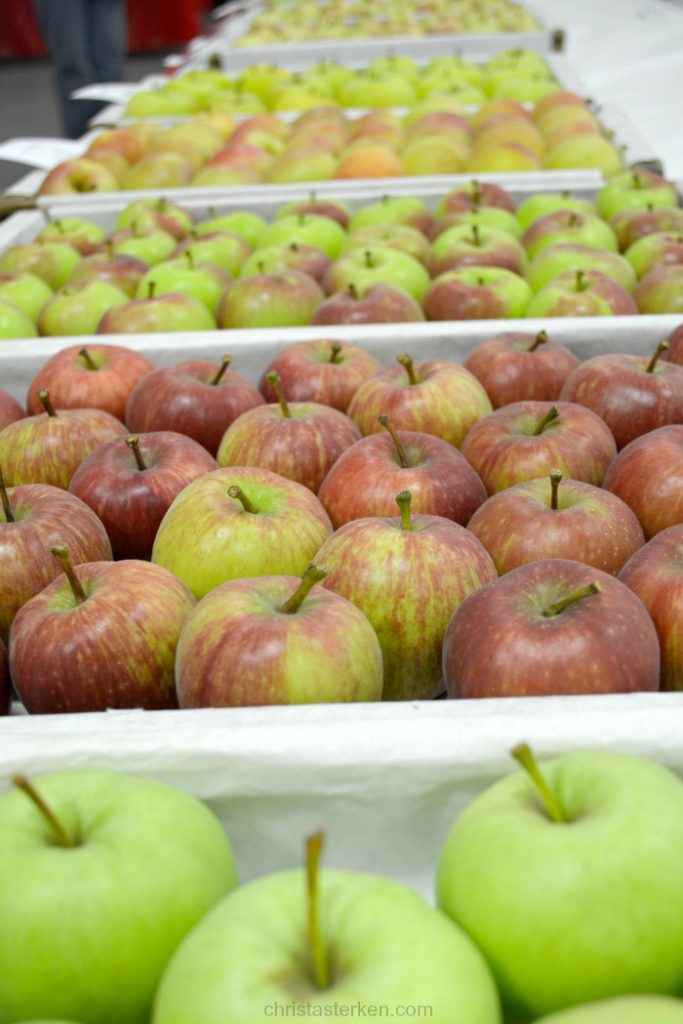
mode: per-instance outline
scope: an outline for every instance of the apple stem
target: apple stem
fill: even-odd
[[[275,371],[270,371],[266,376],[266,380],[271,386],[275,392],[284,418],[291,418],[291,413],[282,386],[280,375]]]
[[[472,242],[474,246],[480,247],[482,243],[479,229],[478,225],[474,224],[473,223],[471,231],[472,237]]]
[[[147,299],[153,298],[155,293],[156,287],[156,281],[151,281],[148,285],[147,295]]]
[[[401,529],[405,531],[412,531],[413,528],[411,518],[411,505],[412,497],[410,491],[404,490],[397,495],[395,499],[399,507],[401,515]]]
[[[356,285],[351,282],[347,287],[350,294],[353,299],[358,299],[359,297],[358,291]]]
[[[330,364],[339,364],[340,360],[339,357],[343,349],[343,343],[339,341],[330,341]]]
[[[546,331],[541,329],[536,336],[533,342],[529,347],[527,351],[532,352],[536,351],[540,346],[547,343],[549,339]]]
[[[106,244],[106,248],[107,258],[111,260],[114,256],[114,244],[111,239],[107,239]]]
[[[571,211],[567,220],[567,225],[570,227],[575,227],[579,222],[579,218],[576,212]]]
[[[327,574],[327,570],[323,569],[311,564],[305,571],[297,588],[283,604],[279,611],[284,614],[293,614],[297,612],[313,586],[320,582]]]
[[[601,587],[597,582],[593,582],[571,592],[570,594],[548,606],[543,612],[544,617],[548,618],[556,616],[560,614],[575,602],[584,598],[601,592]]]
[[[186,250],[184,254],[186,258],[189,267],[192,269],[195,267],[193,254],[190,250]]]
[[[145,463],[139,447],[139,436],[135,435],[129,435],[126,439],[125,444],[130,448],[134,455],[137,467],[140,471],[144,471],[148,468]]]
[[[83,604],[87,599],[87,595],[82,585],[75,572],[68,549],[64,546],[56,546],[51,548],[51,552],[59,561],[71,587],[72,592],[77,604]]]
[[[669,347],[668,341],[664,340],[659,343],[646,368],[646,373],[654,373],[657,364],[661,356]]]
[[[294,253],[298,253],[299,251],[299,246],[297,242],[292,242],[289,247],[290,251]]]
[[[483,194],[481,189],[480,184],[477,180],[473,180],[472,183],[471,193],[471,197],[472,203],[475,207],[480,205],[483,197]]]
[[[257,262],[257,269],[260,274],[264,274],[265,272],[265,263],[262,259]]]
[[[548,411],[538,422],[533,432],[533,436],[539,436],[545,429],[549,425],[559,418],[560,413],[556,406],[552,406]]]
[[[56,412],[50,398],[49,392],[47,389],[43,389],[38,393],[38,398],[45,410],[45,411],[49,417],[56,417]]]
[[[396,429],[386,415],[380,415],[378,418],[380,423],[389,433],[394,443],[396,450],[399,462],[402,468],[409,468],[409,463],[405,449]]]
[[[11,506],[1,467],[0,468],[0,500],[1,500],[6,522],[11,523],[15,522],[15,518]]]
[[[371,269],[375,267],[375,262],[373,258],[372,252],[370,250],[365,250],[365,266]]]
[[[228,489],[228,496],[239,501],[242,506],[244,511],[251,514],[258,514],[259,510],[238,485],[231,485]]]
[[[563,477],[563,475],[561,471],[557,469],[553,469],[550,473],[551,493],[551,504],[550,506],[551,510],[559,510],[558,499],[558,492],[560,483]]]
[[[642,189],[643,185],[642,180],[638,173],[634,172],[632,182],[633,180],[633,187],[636,189]]]
[[[318,910],[319,890],[320,859],[324,844],[324,834],[320,831],[310,836],[306,841],[306,867],[308,906],[308,936],[313,964],[314,980],[317,988],[322,991],[328,989],[330,985],[329,966],[321,930]]]
[[[402,353],[397,356],[397,361],[406,371],[410,385],[417,385],[419,381],[415,372],[413,358],[408,354]]]
[[[511,752],[513,758],[526,770],[538,790],[546,810],[551,820],[558,824],[566,823],[567,819],[557,798],[542,772],[528,744],[523,743],[515,747]]]
[[[209,382],[210,385],[214,386],[218,385],[223,378],[229,367],[232,361],[232,356],[228,355],[224,355],[222,358],[221,364],[214,376],[213,376]]]
[[[97,371],[98,367],[86,347],[84,347],[79,350],[78,356],[79,355],[83,361],[85,365],[85,369],[92,371]]]
[[[33,803],[46,820],[52,831],[57,844],[65,848],[75,848],[78,844],[69,833],[64,825],[28,779],[22,774],[16,773],[11,776],[12,784],[22,791]]]
[[[580,292],[585,290],[589,287],[589,283],[586,281],[584,271],[580,270],[577,270],[575,280],[575,291]]]

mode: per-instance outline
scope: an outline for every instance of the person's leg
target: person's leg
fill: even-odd
[[[65,134],[70,138],[77,138],[84,133],[89,115],[86,109],[89,104],[70,100],[70,92],[93,81],[93,74],[88,46],[87,25],[84,8],[84,0],[33,0],[43,38],[50,52],[55,70],[57,86],[61,105]]]
[[[95,80],[99,82],[108,82],[119,81],[123,79],[124,64],[127,46],[127,30],[125,5],[124,0],[88,0],[88,26],[90,49]]]

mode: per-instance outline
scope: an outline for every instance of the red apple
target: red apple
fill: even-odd
[[[86,258],[75,266],[68,279],[68,284],[99,280],[103,280],[117,287],[132,299],[135,295],[140,281],[149,268],[147,264],[141,260],[125,254],[104,253],[97,253]]]
[[[488,266],[466,266],[459,269],[444,272],[434,279],[426,294],[423,304],[425,313],[429,320],[457,320],[519,318],[528,315],[526,311],[532,297],[531,287],[519,275],[500,267]]]
[[[585,361],[572,372],[562,390],[561,399],[590,408],[608,424],[619,449],[638,437],[666,424],[683,423],[683,368],[659,359],[668,342],[661,342],[651,358],[625,354],[601,355]]]
[[[0,389],[0,430],[9,424],[25,417],[26,413],[19,403],[6,391]]]
[[[143,299],[135,299],[105,314],[97,328],[97,334],[128,333],[137,334],[151,332],[185,332],[216,329],[216,321],[204,304],[191,296],[180,293],[167,293]]]
[[[617,495],[629,505],[636,515],[648,539],[666,528],[683,522],[683,425],[671,425],[659,428],[634,440],[623,449],[612,463],[604,479],[603,486]]]
[[[7,652],[4,642],[0,638],[0,717],[9,714],[11,695],[11,685],[9,675]]]
[[[547,559],[524,565],[471,595],[456,611],[446,630],[443,651],[443,671],[449,697],[460,698],[594,694],[658,690],[659,686],[659,646],[654,626],[642,602],[619,580],[591,566],[565,559]]]
[[[635,300],[640,313],[655,314],[671,313],[678,314],[683,314],[683,265],[679,264],[657,266],[644,276],[639,283],[635,293]]]
[[[597,216],[573,210],[556,210],[537,219],[527,228],[522,237],[522,243],[530,258],[546,248],[556,244],[578,244],[590,246],[602,250],[618,252],[618,245],[612,229]]]
[[[69,490],[88,505],[97,515],[104,525],[111,542],[114,557],[118,559],[150,559],[154,541],[160,522],[176,496],[194,479],[217,468],[216,460],[200,445],[183,435],[167,431],[160,431],[116,439],[100,446],[82,462],[71,481]]]
[[[511,404],[497,410],[474,425],[469,432],[462,447],[463,453],[483,481],[490,495],[515,484],[549,474],[555,468],[568,477],[599,486],[616,454],[616,445],[607,425],[591,410],[569,402],[522,401]]]
[[[405,322],[419,322],[425,319],[423,312],[413,296],[399,288],[386,284],[375,284],[364,290],[352,284],[343,290],[327,298],[318,309],[312,320],[313,325],[330,325]]]
[[[567,271],[559,275],[534,295],[526,308],[526,317],[533,318],[580,316],[629,315],[637,314],[638,308],[634,299],[626,289],[604,273],[594,270]]]
[[[626,251],[631,245],[641,238],[652,233],[662,231],[683,231],[683,210],[677,207],[670,208],[634,209],[622,209],[610,218],[609,223],[616,236],[620,248],[622,252]]]
[[[220,327],[243,328],[299,326],[310,324],[317,310],[324,301],[324,294],[319,284],[309,275],[297,270],[290,270],[277,274],[257,274],[234,281],[229,287],[220,303],[217,317]]]
[[[240,272],[240,277],[246,277],[256,273],[279,274],[292,269],[301,271],[321,283],[332,262],[328,256],[320,249],[314,246],[293,242],[288,245],[275,245],[256,250],[243,265]]]
[[[563,345],[550,339],[544,330],[535,335],[521,332],[505,332],[478,344],[464,361],[464,366],[478,379],[485,389],[494,409],[515,402],[526,400],[552,401],[558,399],[563,385],[569,375],[579,364],[578,359]]]
[[[473,181],[463,185],[459,185],[439,201],[436,210],[436,216],[442,216],[449,212],[476,208],[482,206],[495,206],[514,214],[516,209],[514,200],[504,189],[492,183]]]
[[[683,366],[683,324],[673,331],[668,340],[668,348],[664,354],[663,359],[672,363]]]
[[[247,410],[263,404],[264,400],[259,391],[238,374],[228,369],[232,357],[224,356],[220,366],[204,360],[186,360],[169,367],[154,371],[140,380],[130,395],[127,406],[125,420],[130,430],[136,433],[155,431],[172,431],[194,439],[214,456],[226,430],[234,420]]]
[[[39,194],[56,194],[106,192],[114,191],[119,187],[116,179],[107,168],[95,160],[82,157],[82,158],[64,161],[52,169],[45,177],[39,189]]]
[[[286,347],[268,364],[259,382],[259,389],[268,402],[276,402],[277,396],[266,376],[273,371],[279,374],[284,392],[292,402],[316,402],[346,412],[352,398],[361,383],[382,369],[381,364],[372,356],[363,350],[345,342],[322,339],[294,343]]]
[[[340,226],[346,229],[350,220],[351,212],[349,208],[345,203],[328,199],[312,197],[307,200],[298,200],[287,204],[279,209],[276,216],[277,219],[287,216],[302,214],[311,214],[321,216],[326,216],[338,222]]]
[[[504,231],[491,227],[474,224],[456,224],[442,232],[433,242],[431,259],[429,263],[430,273],[435,277],[449,270],[467,266],[495,266],[502,267],[514,273],[523,274],[526,264],[524,249],[518,241]]]

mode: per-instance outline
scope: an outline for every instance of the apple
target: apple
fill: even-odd
[[[113,174],[97,160],[84,157],[76,159],[64,161],[52,169],[44,178],[38,190],[39,194],[55,195],[114,191],[119,188],[119,184]]]
[[[152,557],[154,562],[167,568],[186,584],[198,599],[229,579],[268,575],[301,575],[332,531],[328,515],[310,489],[265,470],[254,467],[227,467],[205,475],[186,487],[174,501],[161,523],[155,542]]]
[[[524,316],[532,295],[531,288],[520,276],[501,267],[474,266],[446,272],[435,278],[427,292],[423,304],[428,320],[454,320],[520,318]]]
[[[610,430],[601,418],[585,407],[569,402],[528,401],[509,404],[484,417],[470,429],[462,446],[463,454],[481,478],[490,494],[522,482],[546,475],[556,468],[570,478],[599,486],[616,455],[616,446]]]
[[[172,293],[188,295],[204,304],[210,313],[215,316],[221,299],[232,279],[231,275],[221,267],[208,263],[195,264],[193,255],[188,251],[182,256],[157,264],[147,271],[140,280],[136,292],[136,299],[146,299],[151,291],[154,296]]]
[[[66,217],[49,222],[37,236],[37,240],[64,242],[71,245],[84,256],[91,254],[107,236],[104,229],[94,222],[84,218],[76,217]]]
[[[7,650],[3,641],[0,638],[0,717],[9,714],[12,693],[7,658]]]
[[[251,253],[251,246],[237,233],[223,230],[206,233],[196,237],[190,235],[177,245],[171,254],[172,258],[184,257],[192,266],[212,264],[222,269],[232,276],[238,275],[242,266]]]
[[[105,243],[101,244],[99,251],[109,256],[114,255],[124,255],[134,257],[151,266],[169,259],[177,244],[175,237],[170,233],[152,225],[145,227],[134,225],[130,227],[119,229],[111,234]]]
[[[184,154],[169,152],[159,152],[148,154],[125,172],[121,178],[118,187],[124,190],[152,190],[156,191],[166,188],[181,188],[190,184],[195,170],[195,165]]]
[[[288,402],[277,370],[267,373],[267,382],[278,397],[275,403],[255,406],[238,417],[228,428],[218,449],[217,458],[219,466],[257,466],[304,485],[316,494],[325,477],[342,452],[361,438],[360,430],[348,416],[336,409],[313,402]]]
[[[91,510],[77,498],[58,488],[41,484],[31,484],[7,489],[0,471],[0,640],[7,641],[12,621],[18,610],[31,598],[44,589],[61,571],[49,551],[61,539],[68,545],[75,563],[112,559],[111,546],[103,525]]]
[[[56,292],[43,306],[37,324],[42,335],[53,336],[90,335],[95,332],[100,321],[105,314],[128,303],[127,295],[114,285],[102,280],[91,280],[78,283],[68,283]]]
[[[683,365],[683,325],[673,331],[668,340],[668,347],[662,357],[665,360],[679,365]]]
[[[683,423],[683,368],[659,358],[669,344],[661,341],[651,358],[620,354],[598,356],[581,363],[569,376],[562,389],[561,399],[590,408],[608,424],[619,450],[638,437],[667,424]]]
[[[38,333],[35,325],[24,312],[11,302],[0,298],[0,341],[36,337]]]
[[[99,133],[88,147],[87,154],[97,159],[100,152],[118,152],[125,158],[128,163],[133,163],[141,159],[146,150],[146,144],[138,134],[126,129],[113,129]]]
[[[634,440],[624,448],[610,466],[602,485],[624,500],[633,510],[642,526],[647,540],[668,527],[683,523],[683,425],[672,425],[659,428]]]
[[[515,216],[508,211],[499,207],[487,206],[481,206],[470,209],[462,209],[446,213],[435,221],[431,233],[431,237],[434,241],[443,233],[453,226],[464,225],[493,228],[504,232],[517,240],[521,239],[523,231]]]
[[[330,259],[335,260],[340,254],[346,238],[346,232],[336,220],[325,216],[301,213],[282,217],[273,221],[265,230],[260,240],[260,247],[289,244],[295,242],[301,245],[311,245],[323,251]]]
[[[277,401],[277,395],[267,376],[274,372],[279,375],[284,392],[292,402],[309,402],[320,403],[345,413],[355,392],[362,383],[382,369],[381,364],[371,355],[358,347],[341,341],[323,339],[297,342],[286,347],[269,363],[260,379],[259,389],[267,402]]]
[[[440,217],[450,212],[472,209],[485,206],[491,206],[498,207],[514,214],[516,209],[514,200],[508,192],[494,183],[473,180],[467,183],[457,186],[450,192],[439,200],[435,209],[436,216]]]
[[[637,240],[653,232],[665,231],[678,233],[683,231],[683,210],[677,207],[655,208],[655,207],[643,209],[635,208],[621,210],[608,220],[615,234],[621,251],[625,251]]]
[[[293,269],[306,273],[320,283],[328,269],[332,265],[331,261],[323,251],[313,246],[303,245],[293,241],[290,245],[276,245],[256,250],[243,264],[240,271],[240,277],[247,277],[257,273],[278,274]]]
[[[130,394],[125,413],[125,420],[130,430],[136,433],[155,431],[170,431],[187,436],[202,445],[211,455],[215,455],[223,435],[232,422],[245,411],[265,402],[259,391],[236,372],[229,370],[231,356],[224,356],[219,367],[205,360],[185,360],[172,366],[154,371],[141,378]]]
[[[579,364],[578,359],[564,346],[550,339],[544,330],[535,335],[519,332],[503,332],[478,344],[464,361],[464,367],[477,378],[484,388],[494,409],[516,402],[526,400],[554,401],[559,398],[564,382]]]
[[[327,271],[323,280],[323,286],[328,295],[341,291],[351,284],[362,290],[369,288],[374,284],[386,284],[399,288],[413,296],[417,302],[421,302],[430,285],[430,277],[424,266],[411,256],[394,248],[377,246],[373,248],[359,249],[352,249],[333,263]]]
[[[275,220],[288,216],[303,214],[310,214],[324,216],[337,221],[343,229],[347,229],[352,214],[349,206],[344,202],[326,198],[318,198],[313,192],[308,200],[295,200],[281,206],[276,214]]]
[[[168,961],[183,938],[237,882],[233,854],[222,827],[208,808],[187,793],[157,781],[99,769],[79,768],[39,776],[30,781],[16,774],[13,790],[0,799],[0,827],[5,838],[1,862],[8,883],[1,888],[0,905],[4,926],[0,945],[3,985],[3,1010],[8,1020],[101,1020],[147,1021],[156,989]],[[79,615],[73,608],[64,617]]]
[[[0,389],[0,430],[7,425],[25,417],[25,411],[19,403],[6,391]],[[380,368],[379,364],[370,372],[375,372]]]
[[[117,229],[138,226],[144,229],[155,226],[172,235],[180,241],[193,231],[195,227],[191,214],[180,206],[171,202],[165,197],[155,199],[140,199],[130,204],[118,214],[115,225]]]
[[[208,233],[221,232],[226,231],[240,236],[253,250],[260,245],[260,240],[267,226],[267,222],[259,215],[247,210],[240,210],[232,213],[216,216],[195,225],[194,230],[195,235],[200,237]]]
[[[359,141],[343,152],[333,177],[337,179],[378,178],[389,178],[404,175],[404,168],[400,158],[391,147],[384,144]]]
[[[597,216],[597,210],[595,204],[589,200],[572,196],[567,192],[561,193],[537,193],[523,201],[517,209],[517,219],[522,228],[526,230],[538,219],[548,214],[562,210],[580,213],[590,216]]]
[[[53,294],[52,290],[43,279],[29,272],[18,272],[14,273],[0,274],[0,300],[10,303],[17,308],[30,320],[35,324],[37,322],[40,311],[47,301],[51,299]]]
[[[606,220],[625,209],[639,209],[644,210],[651,208],[676,207],[679,203],[675,186],[656,173],[644,169],[626,170],[614,176],[597,194],[596,203],[599,212]]]
[[[530,300],[526,309],[526,317],[533,318],[576,316],[636,315],[638,311],[638,290],[634,299],[627,290],[606,274],[596,270],[579,270],[564,271],[539,290]]]
[[[644,276],[639,283],[635,293],[635,299],[638,309],[642,313],[683,313],[683,264],[665,264],[656,267]]]
[[[435,435],[459,448],[471,426],[491,411],[491,405],[483,388],[472,374],[457,364],[444,360],[426,360],[415,363],[410,355],[402,354],[397,357],[398,366],[389,367],[363,383],[356,392],[347,412],[364,434],[381,433],[380,415],[388,416],[397,430],[415,430]]]
[[[563,480],[561,472],[554,470],[545,478],[533,479],[513,486],[493,495],[477,509],[467,525],[491,555],[499,576],[525,564],[549,558],[570,558],[616,576],[627,561],[645,542],[643,532],[635,515],[625,503],[607,491],[576,480]]]
[[[560,243],[541,250],[529,263],[524,275],[534,292],[550,284],[561,274],[572,271],[575,275],[578,271],[598,271],[613,280],[629,293],[634,292],[637,282],[636,276],[632,266],[626,258],[618,253],[602,251],[588,246],[572,243]]]
[[[112,254],[96,253],[84,259],[74,268],[66,284],[70,285],[93,280],[100,280],[114,285],[130,298],[134,298],[139,282],[148,269],[147,264],[137,258],[121,254],[117,255]]]
[[[444,631],[454,608],[472,591],[495,578],[493,563],[480,542],[459,524],[439,516],[411,515],[411,493],[403,490],[396,498],[401,513],[399,517],[373,517],[355,520],[341,527],[319,550],[315,560],[328,571],[323,586],[347,598],[365,613],[376,631],[381,645],[384,668],[383,699],[388,700],[413,700],[434,698],[442,692],[441,649]]]
[[[631,265],[639,279],[657,267],[674,265],[683,263],[683,232],[660,231],[651,233],[635,242],[626,250],[625,257]]]
[[[166,431],[158,431],[116,439],[98,447],[81,464],[70,482],[69,490],[93,510],[105,527],[116,559],[149,559],[160,522],[176,496],[193,480],[217,468],[215,459],[197,442],[180,434]]]
[[[516,274],[523,274],[526,264],[526,256],[521,244],[505,232],[491,227],[486,227],[475,224],[464,224],[453,226],[441,233],[432,245],[432,256],[429,264],[432,275],[437,276],[449,270],[467,266],[493,266],[502,267]]]
[[[73,246],[60,242],[36,242],[29,244],[20,244],[9,247],[0,257],[0,272],[4,274],[26,272],[31,273],[45,281],[53,291],[63,286],[76,266],[81,260],[81,255]]]
[[[55,410],[48,391],[44,390],[37,395],[46,412],[13,422],[0,431],[0,463],[8,486],[35,483],[49,484],[66,489],[73,474],[83,460],[99,445],[125,433],[124,425],[107,412],[95,408]]]
[[[261,175],[255,168],[248,166],[238,166],[222,163],[218,165],[207,165],[188,183],[193,187],[218,187],[247,186],[261,182]]]
[[[471,152],[468,138],[461,134],[434,134],[422,134],[410,140],[400,149],[400,156],[404,169],[406,175],[452,174],[461,172],[468,161]]]
[[[210,330],[216,330],[216,321],[203,303],[186,294],[176,293],[168,293],[157,296],[151,295],[147,298],[132,300],[108,313],[101,319],[97,328],[97,334],[125,333],[138,334],[150,332],[186,332]]]
[[[412,295],[400,288],[382,283],[363,288],[351,283],[344,289],[326,299],[318,308],[311,322],[315,325],[323,326],[349,324],[423,322],[425,318],[420,306]]]
[[[683,1001],[664,996],[645,996],[632,995],[583,1005],[542,1018],[537,1024],[683,1024]]]
[[[430,244],[422,232],[407,225],[397,224],[382,225],[378,224],[358,229],[347,237],[342,251],[342,255],[357,249],[393,248],[406,254],[424,265],[428,263],[431,252]]]
[[[285,327],[307,325],[311,323],[316,312],[324,301],[324,294],[319,284],[310,275],[291,269],[277,274],[256,274],[250,277],[237,279],[227,289],[219,306],[217,319],[219,326],[227,328]]]
[[[522,243],[530,259],[545,248],[558,244],[579,244],[606,251],[618,252],[618,245],[614,233],[610,227],[598,217],[571,210],[564,209],[547,214],[537,219],[527,228],[522,237]]]
[[[348,223],[348,230],[350,234],[362,228],[377,225],[403,224],[414,228],[428,236],[432,225],[432,217],[424,201],[419,197],[385,195],[377,202],[363,205],[353,212]]]
[[[559,139],[546,151],[542,165],[544,170],[562,170],[579,168],[599,170],[605,178],[610,178],[623,169],[623,163],[621,154],[614,144],[604,137],[589,130],[583,133],[571,133]]]

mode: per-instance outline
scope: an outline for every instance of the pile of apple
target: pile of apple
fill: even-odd
[[[246,116],[266,111],[299,111],[327,105],[349,108],[413,108],[428,97],[448,95],[460,101],[463,114],[468,106],[481,106],[490,97],[507,97],[523,103],[534,103],[559,88],[557,82],[545,59],[532,50],[514,50],[501,52],[482,65],[451,55],[438,56],[422,67],[408,56],[392,54],[376,58],[362,69],[353,69],[334,61],[318,63],[300,72],[289,71],[275,64],[254,64],[232,78],[216,67],[190,71],[175,77],[160,88],[139,90],[131,98],[125,108],[125,118],[188,116],[202,111],[217,110],[237,116]]]
[[[387,178],[410,175],[497,172],[526,172],[548,169],[595,168],[608,177],[622,169],[622,156],[582,97],[563,91],[548,92],[530,111],[517,100],[503,96],[486,101],[475,114],[467,115],[460,96],[447,90],[423,100],[405,117],[384,108],[354,118],[330,103],[309,109],[292,122],[274,113],[257,113],[239,122],[234,114],[213,110],[166,129],[147,120],[104,132],[94,139],[83,157],[58,164],[46,177],[39,190],[43,195],[194,186],[241,186],[262,183],[290,183],[339,179]]]
[[[44,713],[137,706],[156,708],[410,699],[469,697],[683,689],[683,604],[683,326],[649,355],[601,355],[583,362],[544,334],[505,333],[477,345],[463,365],[402,354],[385,370],[361,348],[327,339],[288,346],[265,368],[257,390],[228,365],[192,359],[161,370],[133,350],[94,343],[57,352],[40,370],[27,392],[28,417],[15,400],[0,392],[0,643],[9,641],[9,664],[0,669],[0,703],[7,709],[10,677],[29,712]]]
[[[403,883],[378,875],[322,867],[323,831],[307,837],[304,869],[288,868],[239,886],[231,842],[212,813],[196,798],[164,783],[93,768],[56,772],[31,779],[15,774],[11,791],[0,798],[0,914],[0,1012],[4,1023],[51,1024],[263,1024],[278,1017],[424,1019],[443,1024],[682,1024],[681,977],[683,970],[683,886],[677,858],[683,838],[683,785],[676,775],[653,760],[612,752],[574,752],[539,765],[528,745],[520,744],[511,753],[524,770],[497,781],[465,807],[449,830],[434,866],[437,910]],[[235,852],[246,861],[250,848]]]
[[[352,211],[345,203],[313,198],[283,205],[270,225],[251,211],[237,211],[195,224],[188,212],[164,200],[139,200],[120,212],[112,235],[85,218],[67,218],[48,224],[33,243],[11,246],[0,257],[0,338],[178,331],[318,325],[683,312],[683,215],[674,186],[649,171],[620,174],[599,192],[595,203],[565,193],[530,196],[516,211],[513,197],[494,184],[464,183],[439,200],[433,214],[419,197],[388,196]]]
[[[301,42],[318,39],[347,39],[379,37],[535,31],[540,28],[537,19],[521,5],[510,0],[487,0],[486,4],[473,0],[399,0],[288,0],[268,4],[267,9],[254,17],[248,31],[234,42],[234,46],[255,47]]]

